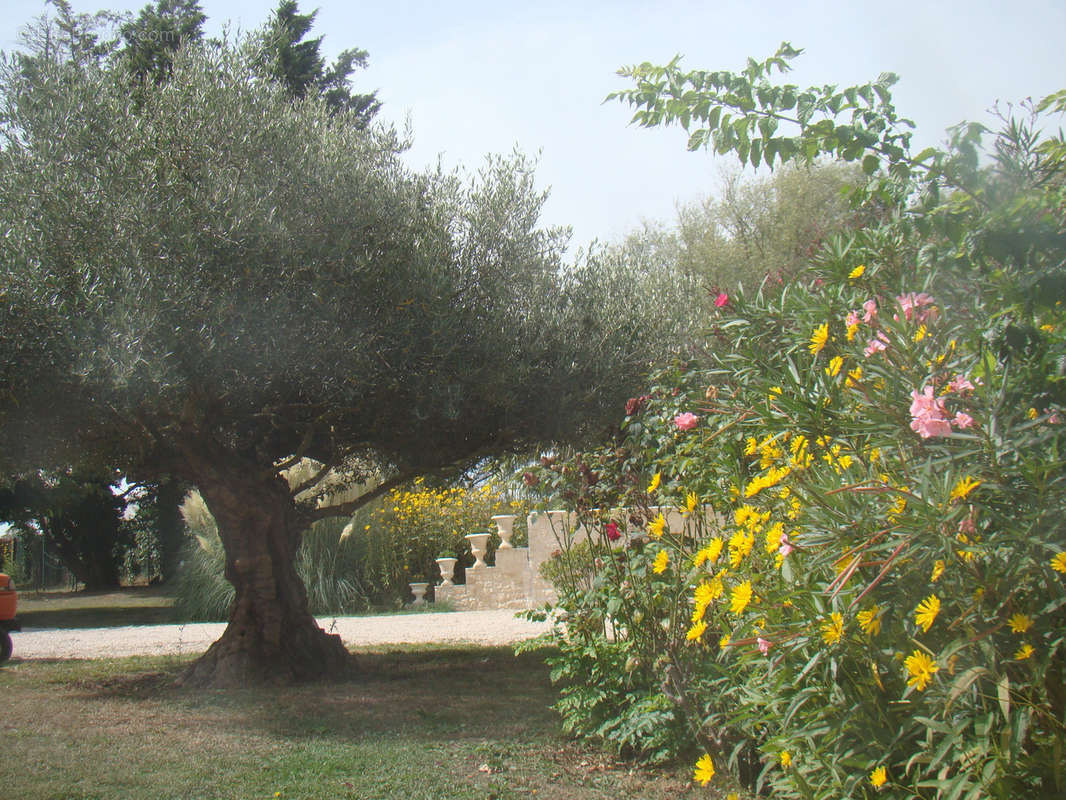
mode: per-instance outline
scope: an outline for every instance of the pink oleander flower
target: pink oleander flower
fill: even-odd
[[[969,429],[975,422],[973,417],[961,411],[956,413],[952,421],[952,423],[961,430]]]
[[[609,541],[613,542],[619,540],[621,537],[621,533],[616,522],[610,521],[604,530]]]
[[[935,309],[920,310],[923,306],[931,305],[934,301],[932,297],[926,293],[915,293],[911,292],[899,295],[896,299],[900,306],[907,321],[917,318],[920,323],[930,319],[935,319],[936,315]]]
[[[859,324],[860,320],[858,313],[855,311],[849,311],[847,315],[846,314],[845,325],[848,327],[856,326]]]
[[[679,430],[686,431],[692,429],[697,425],[699,418],[698,416],[690,412],[685,412],[674,417],[674,424]]]
[[[862,321],[869,324],[876,318],[878,311],[877,303],[875,299],[871,299],[863,302],[864,315],[863,313]]]
[[[957,374],[954,379],[949,382],[948,387],[951,391],[961,394],[974,391],[974,384],[965,377]]]
[[[758,648],[763,655],[767,655],[772,645],[772,642],[762,637],[757,637],[757,644]]]
[[[889,341],[888,337],[882,332],[878,332],[877,336],[870,340],[867,346],[864,350],[864,356],[869,357],[875,353],[883,351],[887,349],[887,345]]]
[[[726,306],[729,301],[729,295],[724,292],[719,292],[714,301],[714,306],[717,308],[722,308]]]
[[[951,423],[945,416],[946,410],[943,399],[935,396],[933,387],[929,385],[924,388],[923,392],[912,391],[912,403],[909,410],[913,420],[909,426],[923,438],[951,435]]]
[[[782,534],[779,545],[779,551],[782,556],[787,557],[794,549],[793,545],[786,534]]]

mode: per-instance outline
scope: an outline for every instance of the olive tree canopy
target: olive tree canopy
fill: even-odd
[[[338,639],[317,628],[291,563],[303,530],[318,516],[341,514],[417,474],[460,468],[481,457],[589,435],[600,429],[651,361],[672,347],[686,294],[660,277],[562,263],[565,232],[537,227],[544,196],[536,190],[530,166],[519,156],[494,159],[471,181],[445,172],[414,173],[402,163],[403,142],[389,128],[352,124],[317,95],[298,99],[264,73],[252,39],[239,46],[187,47],[174,55],[171,80],[147,87],[133,102],[124,76],[92,64],[37,58],[32,75],[10,59],[0,67],[0,456],[12,470],[93,461],[144,479],[173,474],[198,486],[218,522],[236,595],[227,632],[191,670],[189,681],[218,684],[315,678],[347,668],[349,657]],[[337,488],[337,478],[379,486],[353,502],[331,504],[315,487]],[[304,457],[323,465],[317,474],[292,488],[280,473]]]

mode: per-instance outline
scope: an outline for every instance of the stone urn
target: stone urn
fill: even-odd
[[[490,517],[497,527],[497,533],[501,540],[499,550],[512,549],[513,547],[510,541],[513,535],[513,529],[515,518],[513,515],[499,515]]]
[[[488,533],[472,533],[464,537],[470,544],[472,552],[475,558],[475,563],[470,569],[484,568],[487,566],[484,560],[487,550],[487,543],[492,534]]]
[[[408,584],[414,596],[414,599],[412,605],[421,605],[425,603],[425,595],[429,586],[429,582],[416,582]]]
[[[442,579],[441,586],[454,586],[453,580],[455,566],[457,562],[457,558],[447,557],[443,557],[436,560]]]

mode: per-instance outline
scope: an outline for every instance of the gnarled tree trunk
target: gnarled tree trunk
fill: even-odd
[[[295,558],[304,526],[284,480],[278,477],[256,479],[254,466],[215,462],[201,464],[197,485],[218,526],[226,555],[225,575],[237,590],[225,632],[189,669],[182,680],[187,685],[225,687],[265,684],[282,684],[339,677],[347,674],[355,663],[337,635],[325,634],[309,611],[306,591],[295,569]]]

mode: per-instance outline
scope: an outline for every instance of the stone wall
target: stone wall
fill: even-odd
[[[533,512],[527,516],[528,547],[512,547],[509,543],[515,516],[493,517],[503,544],[495,552],[495,566],[478,566],[466,568],[466,584],[450,586],[437,585],[434,590],[436,602],[446,602],[459,610],[477,610],[507,608],[519,610],[541,607],[556,600],[554,589],[540,574],[541,566],[555,555],[588,538],[586,530],[577,524],[575,514],[564,511]],[[671,530],[681,531],[686,522],[679,510],[668,508],[651,508],[653,515],[662,511]],[[713,512],[704,508],[705,520],[713,525]],[[630,528],[628,536],[641,535],[642,531]],[[629,537],[623,537],[616,545],[622,546]],[[618,518],[626,519],[629,514],[621,513]]]

